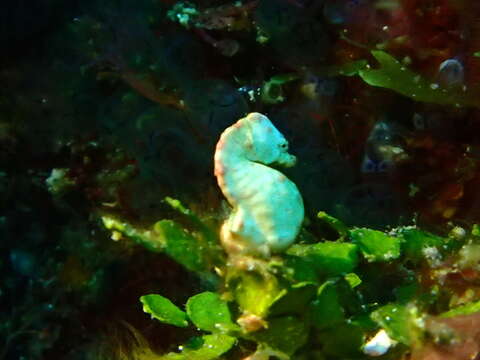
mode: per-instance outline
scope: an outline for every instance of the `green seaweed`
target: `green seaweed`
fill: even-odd
[[[373,68],[369,67],[358,69],[358,75],[368,84],[372,86],[386,88],[413,99],[417,101],[438,104],[459,106],[474,106],[478,108],[479,104],[474,95],[476,93],[473,89],[464,91],[462,88],[445,88],[434,82],[426,79],[408,68],[385,51],[375,50],[370,53],[379,62],[380,68]]]
[[[315,269],[322,274],[332,276],[352,272],[358,264],[358,249],[357,245],[349,243],[339,243],[331,241],[324,242],[311,245],[294,245],[288,249],[286,253],[310,260]]]
[[[250,337],[258,343],[266,346],[272,349],[277,350],[288,355],[292,355],[307,342],[308,336],[308,324],[300,318],[293,316],[286,316],[284,317],[275,318],[270,321],[267,329],[255,333]]]
[[[187,314],[176,306],[168,299],[160,295],[156,294],[151,294],[149,295],[145,295],[140,298],[140,300],[143,305],[143,311],[150,314],[154,318],[164,323],[173,325],[181,327],[188,327]]]
[[[390,236],[380,231],[363,228],[350,230],[349,235],[352,240],[352,242],[358,244],[359,248],[363,255],[369,262],[386,261],[390,261],[399,257],[400,255],[400,241],[397,237]]]
[[[442,317],[446,318],[463,315],[469,315],[475,313],[480,312],[480,301],[475,301],[477,302],[474,302],[459,306],[449,310],[439,315]]]
[[[119,219],[112,215],[106,215],[102,216],[102,221],[106,229],[112,231],[112,238],[118,239],[124,236],[129,238],[153,252],[163,252],[190,271],[199,272],[207,271],[211,269],[213,262],[222,262],[222,256],[219,251],[216,237],[208,226],[199,219],[195,214],[185,207],[177,200],[170,198],[166,198],[166,202],[185,217],[191,222],[193,231],[186,229],[175,221],[166,219],[158,221],[150,227],[144,227],[128,223]]]
[[[194,347],[186,345],[179,347],[181,351],[180,353],[171,352],[161,357],[162,360],[212,360],[217,359],[232,348],[236,341],[235,337],[230,336],[223,334],[211,334],[210,335],[206,335],[194,339],[195,346]]]
[[[188,316],[194,325],[201,330],[213,332],[223,329],[231,328],[236,325],[232,323],[230,311],[226,302],[222,301],[218,294],[211,292],[204,292],[189,298],[186,305],[186,309]]]
[[[371,317],[380,327],[384,328],[390,337],[395,340],[409,346],[419,339],[421,332],[421,323],[417,308],[413,306],[407,306],[399,304],[388,304],[372,312]]]
[[[340,302],[338,290],[335,282],[330,280],[321,285],[318,290],[316,298],[312,301],[310,309],[310,315],[312,320],[312,324],[319,329],[325,329],[345,321],[345,312]]]
[[[168,255],[191,271],[202,273],[206,268],[214,267],[219,274],[218,290],[202,292],[189,298],[184,311],[162,296],[154,294],[141,297],[144,311],[161,322],[180,327],[190,327],[198,334],[178,349],[182,351],[165,354],[160,359],[217,359],[231,350],[250,348],[259,358],[273,356],[283,360],[301,358],[301,354],[312,353],[331,359],[364,358],[363,350],[367,339],[383,328],[393,341],[390,357],[400,356],[412,346],[422,343],[426,339],[425,320],[433,306],[442,309],[439,318],[469,315],[480,311],[479,298],[456,308],[448,309],[445,296],[453,298],[452,291],[444,291],[438,284],[424,285],[420,274],[406,268],[420,265],[434,270],[443,265],[442,272],[456,272],[459,265],[477,245],[471,242],[478,227],[473,226],[470,237],[459,239],[448,235],[442,237],[411,226],[392,229],[389,233],[369,228],[350,228],[328,214],[320,213],[319,220],[331,237],[337,237],[337,241],[319,241],[313,236],[306,239],[309,243],[294,244],[283,253],[269,259],[245,258],[241,266],[225,263],[222,256],[210,256],[219,250],[203,237],[171,220],[160,220],[149,231],[109,217],[104,217],[104,225],[112,231],[117,231]],[[179,202],[167,200],[198,231],[206,225]],[[455,255],[456,263],[441,261],[451,255]],[[428,249],[438,249],[438,257],[434,251]]]

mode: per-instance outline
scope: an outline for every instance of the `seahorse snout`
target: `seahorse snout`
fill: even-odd
[[[285,154],[281,156],[279,160],[277,161],[279,165],[281,165],[287,167],[292,167],[296,164],[296,160],[297,160],[295,156],[287,153],[285,153]]]

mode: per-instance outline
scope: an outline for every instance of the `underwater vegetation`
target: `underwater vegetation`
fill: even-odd
[[[0,359],[76,359],[307,360],[364,359],[459,360],[474,359],[480,355],[480,194],[480,4],[465,0],[201,0],[197,1],[145,0],[23,1],[7,1],[1,12],[0,109]]]

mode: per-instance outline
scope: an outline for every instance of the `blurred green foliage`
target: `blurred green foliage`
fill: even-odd
[[[339,220],[321,212],[318,221],[329,235],[336,230],[337,241],[316,240],[312,243],[301,243],[291,246],[286,252],[267,261],[252,258],[252,267],[233,267],[223,256],[207,256],[210,251],[220,251],[213,247],[200,247],[202,239],[171,220],[162,220],[155,224],[168,224],[174,231],[163,232],[160,249],[190,270],[202,274],[215,271],[220,278],[216,291],[203,292],[189,298],[184,312],[160,295],[146,295],[141,298],[145,311],[163,323],[184,327],[188,320],[200,335],[179,348],[180,352],[167,353],[162,359],[214,359],[228,353],[252,349],[259,356],[276,356],[282,359],[296,358],[316,351],[330,359],[361,359],[370,357],[362,351],[368,339],[381,329],[385,330],[392,342],[391,354],[396,356],[428,338],[424,324],[433,309],[443,309],[443,317],[469,314],[479,311],[478,300],[461,306],[448,305],[445,296],[455,299],[454,289],[445,288],[440,293],[437,283],[423,284],[421,272],[413,273],[407,268],[413,265],[426,272],[441,268],[446,272],[455,270],[453,264],[461,259],[459,250],[465,242],[475,241],[473,233],[462,240],[434,235],[412,226],[393,229],[389,233],[367,228],[348,228]],[[149,243],[159,231],[132,231],[129,227],[109,224],[109,228],[138,240],[138,233],[142,234],[142,244]],[[176,200],[168,199],[169,203],[184,216],[193,217],[197,230],[202,228],[202,220]],[[385,282],[385,277],[395,275],[395,268],[410,275],[406,279],[399,276],[390,282]],[[432,249],[438,249],[440,259],[449,258],[448,262],[432,262]],[[211,260],[210,266],[198,265],[209,263],[195,260],[195,255]],[[379,282],[385,284],[383,289],[378,287]]]

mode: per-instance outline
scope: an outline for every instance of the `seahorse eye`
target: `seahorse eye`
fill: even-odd
[[[281,143],[280,146],[282,149],[287,149],[288,147],[288,143],[284,142],[285,143]]]

